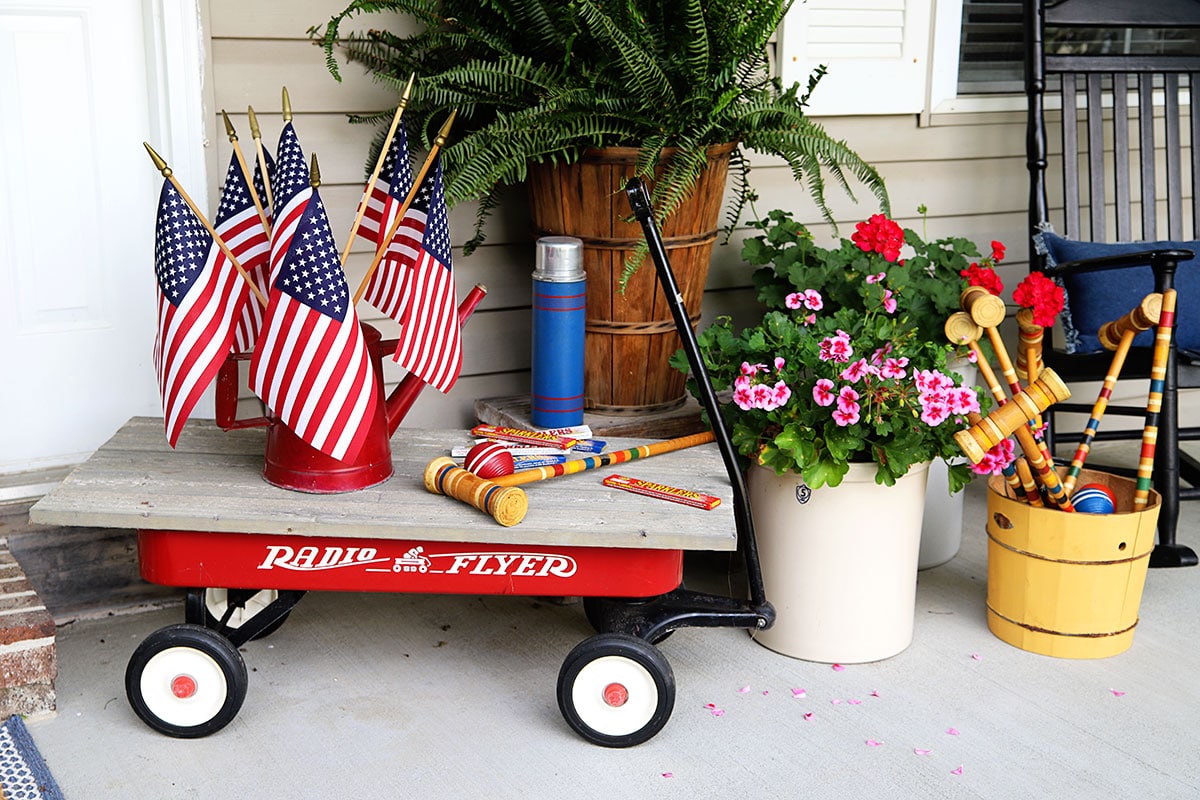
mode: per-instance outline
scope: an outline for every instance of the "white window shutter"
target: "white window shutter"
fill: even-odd
[[[808,111],[813,116],[918,113],[924,110],[930,53],[930,25],[932,0],[810,0],[793,4],[782,25],[778,60],[784,86],[799,82],[803,91],[814,68],[823,63],[829,69],[813,94]]]

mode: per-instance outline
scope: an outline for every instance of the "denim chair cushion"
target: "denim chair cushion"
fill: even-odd
[[[1081,353],[1102,351],[1097,333],[1102,325],[1127,313],[1146,295],[1154,291],[1154,278],[1150,265],[1128,269],[1082,272],[1062,277],[1068,301],[1062,317],[1067,353]],[[1200,241],[1175,242],[1167,241],[1119,243],[1097,243],[1071,240],[1047,230],[1035,235],[1035,246],[1047,256],[1047,266],[1113,255],[1163,249],[1186,249],[1200,254]],[[1200,351],[1200,305],[1195,300],[1200,297],[1200,275],[1194,258],[1179,263],[1174,284],[1179,294],[1174,335],[1178,349]],[[1154,331],[1144,331],[1134,338],[1134,347],[1153,347]]]

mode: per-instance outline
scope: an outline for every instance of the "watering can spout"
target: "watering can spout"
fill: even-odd
[[[385,414],[389,437],[395,434],[401,422],[411,408],[424,385],[422,380],[410,372],[395,388],[385,401]],[[458,317],[460,326],[465,324],[487,293],[487,287],[481,284],[476,284],[458,307]],[[380,342],[380,346],[394,350],[397,344],[395,340]]]

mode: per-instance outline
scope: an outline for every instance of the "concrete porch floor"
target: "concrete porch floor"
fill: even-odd
[[[580,607],[524,597],[309,594],[277,633],[242,647],[251,680],[245,705],[229,727],[203,740],[176,740],[157,734],[136,719],[124,696],[123,673],[134,648],[154,629],[183,620],[179,603],[143,613],[78,620],[59,628],[58,714],[28,726],[67,798],[553,798],[704,798],[716,796],[842,798],[1192,798],[1200,796],[1200,613],[1200,570],[1151,570],[1132,649],[1101,660],[1059,660],[1021,651],[992,636],[985,623],[986,564],[984,484],[969,486],[962,549],[950,563],[919,573],[915,640],[905,652],[882,662],[835,669],[774,654],[739,630],[681,630],[660,645],[678,681],[675,711],[661,734],[639,747],[613,751],[583,742],[563,722],[555,702],[555,680],[564,655],[592,632]],[[1184,503],[1178,541],[1200,548],[1200,507]],[[689,563],[689,580],[727,580],[712,558]]]

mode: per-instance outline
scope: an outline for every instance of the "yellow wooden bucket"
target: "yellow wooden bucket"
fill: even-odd
[[[989,629],[1003,641],[1028,651],[1061,658],[1103,658],[1121,653],[1131,646],[1151,552],[1155,542],[1160,496],[1152,490],[1145,510],[1132,512],[1136,481],[1102,472],[1084,470],[1076,484],[1102,483],[1116,495],[1118,513],[1105,515],[1076,513],[1033,507],[1012,497],[1002,476],[989,479],[987,532],[988,547],[987,615]]]

